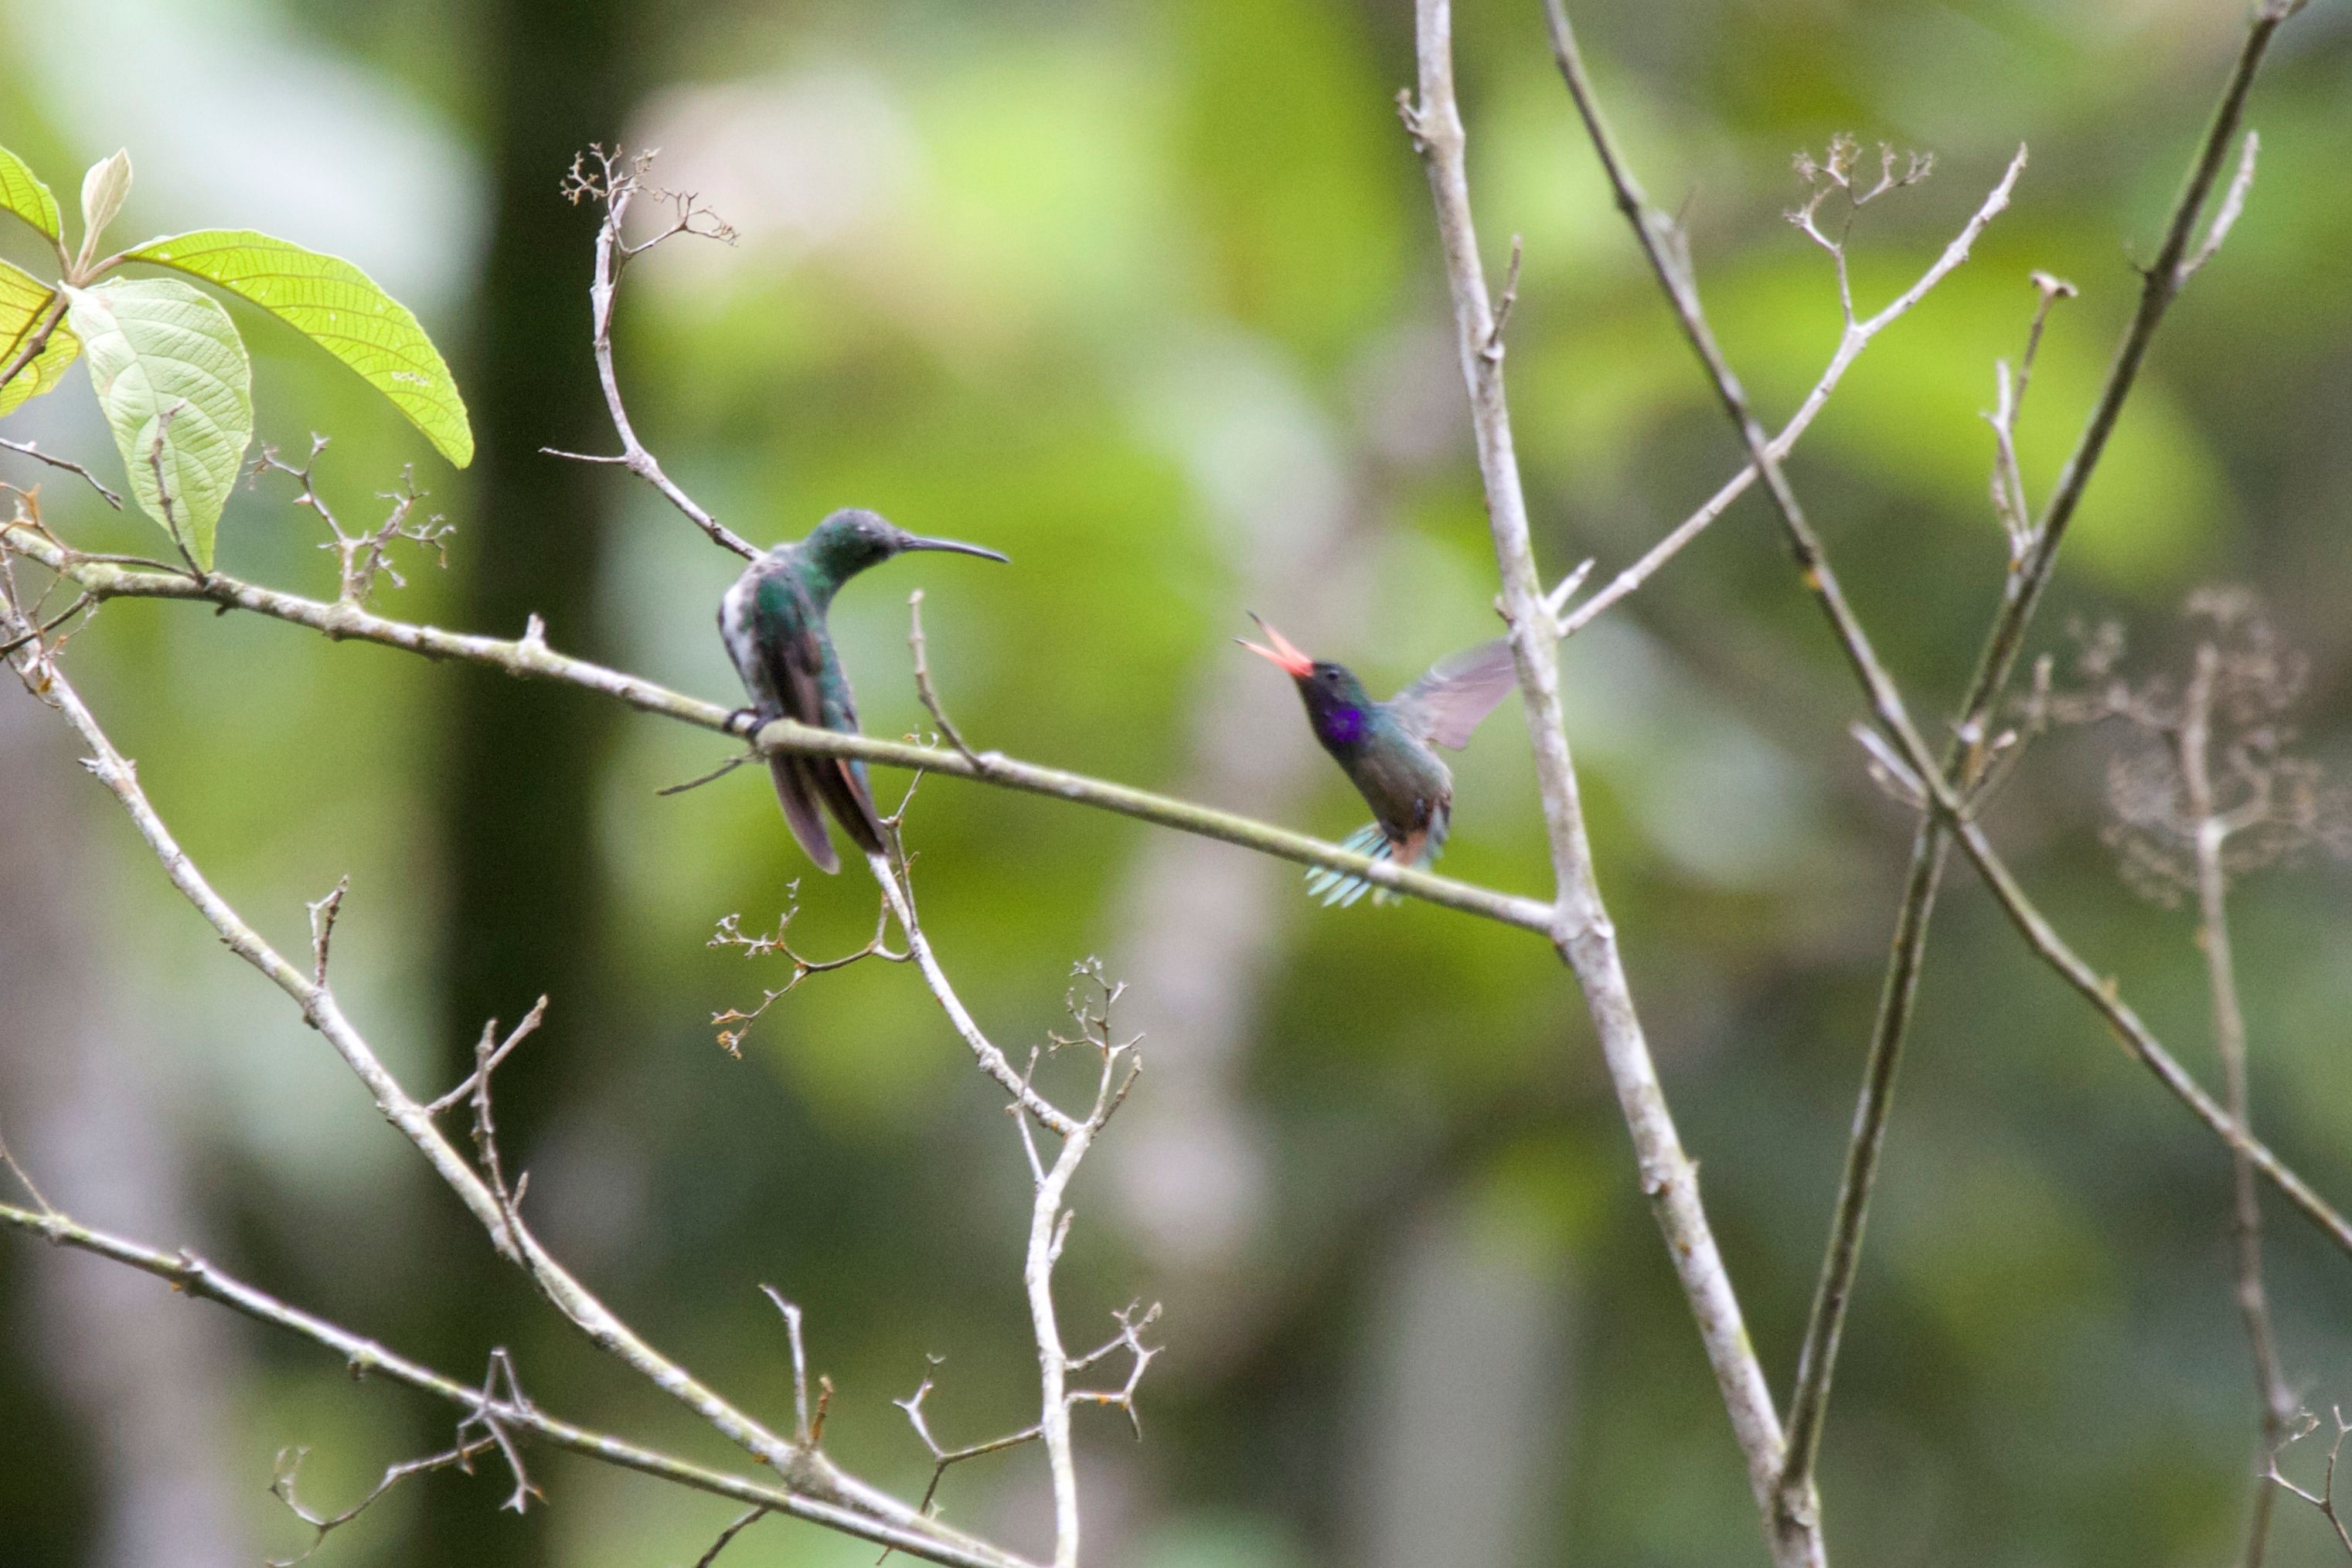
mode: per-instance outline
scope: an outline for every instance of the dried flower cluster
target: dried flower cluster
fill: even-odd
[[[2275,864],[2298,862],[2312,853],[2352,854],[2352,797],[2315,761],[2293,751],[2297,734],[2287,719],[2308,685],[2309,660],[2283,643],[2252,593],[2236,587],[2206,587],[2189,595],[2183,614],[2195,637],[2187,675],[2165,669],[2136,677],[2126,669],[2124,635],[2115,623],[2080,632],[2074,689],[2037,689],[2028,723],[2117,724],[2124,737],[2107,767],[2106,799],[2113,818],[2104,835],[2119,854],[2124,879],[2137,892],[2170,907],[2195,885],[2195,847],[2203,831],[2220,835],[2224,870],[2232,876]]]

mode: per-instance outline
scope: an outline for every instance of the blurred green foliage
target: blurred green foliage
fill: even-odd
[[[1184,443],[1202,407],[1248,410],[1345,476],[1369,571],[1321,653],[1380,685],[1490,632],[1491,572],[1424,192],[1390,101],[1411,75],[1409,16],[1341,0],[669,5],[632,25],[638,108],[606,135],[664,148],[657,176],[702,192],[744,231],[732,249],[678,242],[629,275],[619,322],[622,376],[641,433],[690,492],[759,542],[841,504],[1009,551],[1008,572],[894,564],[835,612],[868,728],[921,723],[906,672],[902,595],[925,589],[929,645],[960,724],[982,745],[1163,789],[1281,518],[1240,527]],[[1134,1239],[1108,1155],[1082,1177],[1064,1314],[1165,1295],[1171,1347],[1144,1388],[1145,1441],[1081,1420],[1106,1562],[1216,1568],[1409,1560],[1381,1537],[1400,1475],[1451,1476],[1481,1440],[1533,1456],[1495,1517],[1451,1522],[1517,1563],[1760,1560],[1738,1459],[1640,1194],[1579,1003],[1558,964],[1526,936],[1419,907],[1327,913],[1269,883],[1271,947],[1243,1018],[1235,1085],[1263,1145],[1264,1214],[1229,1273],[1170,1269]],[[930,1412],[945,1441],[1021,1425],[1034,1401],[1018,1289],[1024,1176],[994,1096],[908,972],[877,964],[819,978],[782,1001],[738,1061],[712,1043],[709,1016],[782,978],[704,945],[717,918],[759,927],[800,881],[795,941],[813,953],[856,946],[874,902],[855,876],[807,875],[754,769],[674,799],[655,789],[705,769],[717,741],[628,717],[593,750],[592,1014],[558,994],[549,1075],[516,1133],[549,1239],[655,1341],[751,1406],[785,1409],[791,1393],[764,1281],[798,1300],[835,1387],[828,1440],[846,1465],[912,1492],[928,1467],[889,1403],[943,1355]],[[1865,308],[1902,287],[1977,205],[2021,140],[2025,179],[1972,260],[1868,350],[1790,471],[1917,709],[1952,701],[2001,575],[2004,546],[1985,499],[1993,362],[2015,356],[2040,267],[2073,279],[2026,405],[2023,453],[2037,496],[2068,447],[2135,293],[2144,255],[2233,47],[2242,6],[1889,0],[1580,8],[1601,82],[1648,185],[1682,209],[1727,352],[1769,413],[1785,413],[1833,346],[1827,261],[1783,222],[1790,155],[1844,130],[1937,154],[1926,185],[1865,211],[1854,256]],[[1875,1564],[2207,1563],[2232,1560],[2257,1426],[2225,1262],[2226,1166],[2180,1111],[2120,1054],[1956,871],[1934,942],[1822,1462],[1829,1537],[1838,1561]],[[1563,656],[1604,884],[1655,1050],[1775,1385],[1787,1387],[1853,1096],[1909,828],[1843,737],[1860,709],[1751,498]],[[2284,33],[2250,117],[2263,172],[2243,221],[2168,324],[2081,516],[2036,647],[2118,616],[2154,664],[2179,652],[2173,608],[2210,579],[2257,587],[2312,660],[2306,747],[2339,758],[2352,737],[2352,16],[2321,0]],[[350,873],[337,955],[347,1005],[413,1083],[465,1043],[445,1040],[446,891],[459,880],[436,805],[451,760],[454,672],[182,606],[110,605],[71,646],[72,668],[182,835],[226,891],[275,939],[299,946],[302,902]],[[132,1053],[170,1058],[170,1123],[202,1218],[201,1246],[265,1285],[372,1332],[414,1322],[451,1277],[444,1199],[276,998],[172,899],[93,790],[67,828],[8,819],[5,834],[72,831],[104,913],[91,936]],[[1707,495],[1737,465],[1698,375],[1610,207],[1526,5],[1462,5],[1462,89],[1489,265],[1524,235],[1508,370],[1548,570],[1596,556],[1605,576]],[[270,43],[270,62],[359,90],[295,98],[273,134],[365,151],[310,178],[320,190],[453,170],[432,206],[307,234],[254,218],[377,269],[372,245],[428,258],[415,280],[376,274],[421,313],[482,413],[475,245],[503,73],[470,0],[243,0],[201,9],[109,0],[121,28]],[[1008,1044],[1042,1039],[1075,958],[1099,952],[1115,974],[1136,930],[1148,832],[1135,824],[946,780],[925,783],[909,817],[936,943],[968,1000]],[[2352,1088],[2340,1028],[2351,1002],[2340,868],[2278,872],[2237,898],[2258,1124],[2324,1191],[2352,1194]],[[2002,800],[1993,826],[2047,908],[2210,1078],[2191,922],[2135,899],[2098,839],[2105,741],[2049,741]],[[498,1483],[436,1478],[329,1542],[322,1563],[405,1563],[427,1511],[455,1511],[486,1559],[618,1568],[692,1560],[729,1514],[720,1505],[551,1458],[527,1520],[494,1513]],[[355,1496],[381,1465],[433,1444],[437,1414],[257,1333],[216,1442],[256,1552],[299,1549],[266,1491],[281,1445],[309,1445],[306,1490]],[[421,621],[467,602],[478,496],[362,384],[243,305],[262,440],[332,435],[321,487],[350,517],[367,517],[403,463],[459,525],[446,574],[420,565],[385,607]],[[592,603],[544,604],[559,641],[731,701],[711,613],[735,568],[622,474]],[[119,1477],[11,1329],[0,1529],[12,1565],[95,1562],[95,1521]],[[1485,1386],[1465,1330],[1406,1311],[1433,1223],[1477,1238],[1464,1289],[1545,1303],[1521,1385],[1533,1415],[1398,1409],[1380,1394],[1401,1359]],[[551,1408],[722,1458],[709,1435],[598,1360],[518,1290],[461,1304],[457,1337],[518,1352],[527,1386]],[[123,85],[49,71],[0,106],[0,142],[61,165],[129,140],[143,172],[126,223],[176,223],[142,140],[180,132],[160,66]],[[1525,740],[1509,708],[1462,758],[1448,871],[1536,891],[1546,875]],[[2316,1408],[2352,1396],[2345,1266],[2286,1215],[2274,1225],[2274,1284],[2290,1370]],[[331,591],[331,562],[278,480],[238,490],[221,531],[223,568],[268,583]],[[1034,1547],[1044,1525],[1034,1457],[984,1460],[945,1488],[948,1516]],[[141,528],[50,476],[47,515],[91,549],[147,549]],[[745,1565],[867,1561],[848,1542],[764,1524],[727,1560]],[[530,259],[583,340],[591,223]],[[507,757],[496,807],[522,821],[560,782],[530,748]],[[1361,807],[1334,769],[1281,813],[1336,835]],[[38,5],[0,10],[0,42],[27,61],[69,25]],[[273,139],[218,173],[310,200]],[[2332,1561],[2324,1527],[2288,1500],[2273,1562]],[[52,1260],[0,1247],[0,1317],[24,1319],[31,1270]],[[94,423],[11,421],[94,461]],[[527,450],[498,456],[523,486],[577,483]],[[551,983],[495,976],[509,1018]],[[1146,1061],[1182,1059],[1181,1032],[1147,1042]]]

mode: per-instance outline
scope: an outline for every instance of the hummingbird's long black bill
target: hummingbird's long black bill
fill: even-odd
[[[929,550],[969,554],[1009,564],[1009,556],[991,549],[966,542],[910,535],[901,548],[907,550]]]

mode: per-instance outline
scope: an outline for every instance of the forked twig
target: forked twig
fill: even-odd
[[[735,233],[689,193],[667,192],[646,183],[653,154],[648,152],[630,156],[593,145],[576,158],[561,191],[574,204],[590,201],[604,208],[596,240],[591,289],[593,348],[607,409],[624,450],[614,455],[591,455],[542,447],[547,455],[572,460],[625,466],[649,484],[716,543],[746,559],[757,558],[759,550],[717,520],[672,481],[637,435],[627,413],[614,363],[612,323],[620,277],[630,260],[670,239],[687,234],[732,244]],[[671,202],[677,213],[670,225],[635,246],[625,242],[622,230],[629,211],[640,194]]]
[[[1784,460],[1823,408],[1847,371],[1877,335],[1906,314],[1969,257],[1978,237],[2007,207],[2028,159],[2021,145],[2002,176],[1962,229],[1911,286],[1866,319],[1852,320],[1851,293],[1843,274],[1843,235],[1835,252],[1841,262],[1841,293],[1848,317],[1830,361],[1797,410],[1766,448],[1776,460]],[[1563,638],[1573,635],[1623,597],[1636,590],[1712,523],[1754,484],[1759,471],[1751,461],[1642,557],[1570,613],[1563,613],[1571,588],[1555,590],[1550,604]]]
[[[452,1468],[471,1471],[471,1460],[497,1446],[497,1438],[487,1434],[469,1439],[461,1438],[456,1447],[439,1453],[390,1465],[373,1487],[351,1507],[332,1515],[321,1515],[306,1507],[297,1496],[297,1472],[310,1450],[299,1447],[280,1449],[270,1490],[295,1517],[312,1529],[313,1539],[302,1552],[291,1557],[265,1559],[268,1568],[294,1568],[312,1556],[332,1531],[351,1522],[402,1481],[413,1476]]]

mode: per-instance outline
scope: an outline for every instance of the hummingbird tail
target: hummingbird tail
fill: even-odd
[[[1311,867],[1305,875],[1309,895],[1319,899],[1326,905],[1352,906],[1368,892],[1375,893],[1375,904],[1393,902],[1394,895],[1375,888],[1362,877],[1326,867]],[[1380,861],[1393,857],[1394,845],[1378,822],[1369,824],[1341,841],[1341,847]]]
[[[817,789],[808,772],[814,759],[779,751],[769,758],[772,777],[783,814],[793,835],[817,868],[827,873],[838,873],[839,858],[831,841],[818,803]]]

